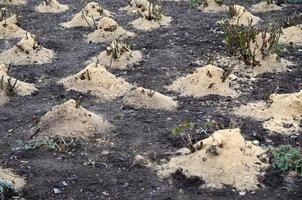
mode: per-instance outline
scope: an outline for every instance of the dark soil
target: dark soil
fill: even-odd
[[[285,143],[289,139],[278,136],[268,136],[267,130],[263,129],[260,122],[234,115],[229,112],[234,106],[256,100],[264,100],[273,92],[283,93],[301,91],[302,70],[301,66],[302,50],[297,47],[288,48],[283,54],[285,58],[297,61],[290,71],[276,74],[264,74],[258,77],[252,88],[246,88],[246,93],[235,99],[211,95],[200,99],[185,97],[177,97],[180,108],[173,112],[139,109],[122,106],[120,99],[110,102],[102,102],[95,97],[74,92],[66,92],[62,86],[57,85],[57,81],[84,68],[86,60],[104,49],[109,44],[88,44],[84,38],[91,30],[83,28],[62,29],[58,24],[66,21],[83,7],[85,1],[71,0],[63,0],[59,2],[71,5],[72,9],[62,14],[41,14],[34,11],[34,7],[39,1],[29,0],[29,5],[13,7],[21,17],[20,22],[21,27],[36,35],[40,44],[55,51],[57,56],[53,63],[42,65],[12,66],[11,75],[21,80],[36,84],[39,90],[32,96],[12,98],[10,102],[0,108],[0,166],[12,168],[19,174],[26,177],[27,183],[24,189],[19,195],[28,200],[49,199],[144,199],[177,199],[181,200],[196,199],[214,200],[227,199],[298,200],[302,199],[302,183],[298,182],[291,188],[285,184],[281,175],[270,171],[263,182],[263,189],[241,196],[229,187],[221,191],[202,190],[199,186],[204,182],[195,177],[187,179],[179,171],[168,180],[161,180],[154,171],[133,164],[134,157],[138,154],[151,158],[156,162],[162,159],[169,159],[167,152],[173,152],[184,146],[180,139],[171,137],[171,129],[186,120],[196,123],[200,127],[208,120],[214,120],[222,127],[228,127],[232,119],[241,129],[247,139],[258,140],[264,145],[275,145]],[[133,31],[139,34],[129,41],[134,49],[143,50],[144,61],[131,70],[121,71],[112,71],[132,83],[170,95],[176,95],[167,91],[164,86],[169,84],[177,77],[196,69],[196,60],[207,60],[209,54],[224,53],[223,34],[219,33],[220,27],[216,22],[224,18],[226,14],[206,14],[191,8],[184,2],[162,2],[167,15],[172,17],[173,21],[170,27],[147,32],[140,32],[133,29],[128,23],[136,17],[117,10],[127,4],[124,0],[101,0],[100,3],[107,9],[116,13],[114,17],[125,29]],[[46,113],[52,107],[71,98],[82,99],[84,107],[94,112],[103,114],[116,128],[105,137],[110,142],[102,144],[81,141],[70,153],[58,153],[41,149],[31,150],[12,150],[16,147],[20,147],[26,140],[35,120]],[[281,11],[259,15],[266,22],[277,23],[296,11],[302,12],[302,5],[291,5]],[[1,51],[15,44],[16,40],[0,41]],[[95,167],[82,164],[90,159],[96,162]],[[237,1],[244,6],[250,6],[253,2],[244,3]],[[63,193],[55,194],[53,188],[57,188]],[[63,187],[63,180],[69,185]],[[208,136],[203,134],[200,139]],[[108,150],[109,154],[101,153]]]

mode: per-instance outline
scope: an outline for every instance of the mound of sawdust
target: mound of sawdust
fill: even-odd
[[[0,180],[1,178],[5,181],[8,181],[12,183],[14,188],[16,191],[20,191],[24,186],[26,183],[25,179],[24,178],[19,176],[14,173],[13,172],[11,169],[4,169],[0,167]]]
[[[0,4],[7,5],[23,5],[27,4],[27,0],[0,0]]]
[[[226,10],[228,8],[224,5],[220,5],[214,0],[206,0],[203,4],[198,7],[198,9],[199,9],[204,12],[207,13],[213,13],[222,12]]]
[[[121,40],[126,39],[126,38],[135,36],[135,34],[131,32],[127,31],[118,25],[118,23],[114,20],[108,17],[104,17],[98,22],[97,26],[97,30],[96,30],[92,33],[88,34],[87,39],[90,42],[98,43],[105,42],[110,42],[116,40]]]
[[[8,39],[17,38],[21,38],[28,32],[17,26],[17,22],[18,23],[16,15],[14,15],[10,17],[1,21],[0,22],[0,39]]]
[[[293,26],[282,29],[282,35],[280,37],[279,42],[282,44],[288,44],[292,43],[296,45],[302,45],[302,25],[300,24],[301,25]]]
[[[51,110],[41,117],[38,123],[31,131],[31,135],[37,138],[56,136],[77,138],[86,139],[95,134],[100,134],[104,133],[109,130],[112,126],[109,122],[103,119],[103,117],[87,110],[83,107],[79,106],[75,100],[70,100],[62,104],[55,106]]]
[[[133,51],[125,44],[121,44],[114,41],[106,50],[102,52],[97,56],[90,59],[87,63],[97,63],[101,65],[111,69],[124,69],[132,67],[135,64],[141,61],[142,59],[142,55],[140,51]],[[116,50],[118,55],[115,56],[117,57],[114,57]]]
[[[231,24],[247,26],[252,25],[256,25],[260,20],[260,18],[253,15],[249,12],[243,7],[239,5],[234,5],[234,7],[237,13],[237,15],[232,18],[229,22]]]
[[[211,65],[207,65],[196,69],[194,73],[180,78],[173,83],[167,88],[170,90],[181,92],[182,95],[197,97],[200,97],[212,94],[215,94],[223,96],[236,96],[236,92],[230,88],[230,83],[229,78],[223,82],[224,70],[215,66]]]
[[[252,6],[250,10],[251,11],[255,13],[268,12],[277,11],[282,9],[282,7],[277,5],[277,4],[274,3],[270,4],[269,5],[266,1],[262,1]]]
[[[17,65],[38,64],[51,63],[53,58],[54,58],[54,52],[39,45],[38,44],[34,36],[30,34],[26,34],[24,38],[13,47],[4,52],[0,53],[0,63],[4,63]]]
[[[101,18],[106,17],[110,17],[114,14],[113,13],[101,7],[102,6],[95,2],[91,2],[87,4],[85,8],[82,9],[79,13],[75,14],[73,18],[69,21],[61,24],[63,26],[67,28],[74,27],[94,27],[95,25]]]
[[[125,92],[131,88],[131,85],[122,79],[117,77],[111,73],[106,70],[105,67],[99,65],[94,63],[87,66],[87,67],[76,74],[63,79],[59,83],[63,84],[67,90],[73,90],[86,93],[88,92],[105,100],[111,100],[123,95]]]
[[[249,141],[246,141],[242,136],[239,129],[229,129],[225,130],[219,130],[209,137],[199,142],[200,149],[191,154],[172,157],[168,163],[159,166],[159,176],[163,177],[167,177],[176,172],[177,170],[182,169],[183,174],[188,177],[197,176],[206,182],[202,187],[209,188],[221,189],[225,186],[231,186],[240,191],[249,191],[258,189],[259,182],[258,181],[258,177],[262,171],[268,167],[268,164],[262,163],[258,156],[262,155],[266,152],[262,148],[253,144]]]
[[[263,126],[267,129],[276,132],[283,134],[291,134],[296,133],[301,130],[300,123],[302,119],[302,91],[297,93],[285,94],[272,94],[269,99],[267,103],[262,101],[254,103],[250,103],[247,105],[239,107],[235,112],[236,114],[244,116],[248,116],[253,117],[259,120],[264,120]]]
[[[120,9],[120,10],[124,10],[128,12],[129,13],[140,13],[144,12],[148,9],[150,2],[146,0],[131,0],[130,2],[129,0],[129,5],[125,7]]]
[[[140,30],[144,30],[146,31],[155,29],[159,28],[163,26],[167,26],[171,24],[172,19],[173,18],[162,15],[160,19],[158,20],[154,19],[150,20],[146,19],[146,17],[141,17],[131,22],[131,23],[136,29]]]
[[[158,92],[140,87],[133,89],[128,93],[124,95],[123,102],[124,104],[138,108],[154,109],[165,110],[175,110],[177,107],[177,102],[173,100],[173,98],[164,95]]]
[[[0,65],[0,105],[2,105],[8,102],[9,100],[9,96],[7,96],[6,88],[7,88],[8,83],[9,81],[11,85],[14,85],[16,82],[15,89],[16,95],[25,96],[30,95],[37,90],[34,85],[35,84],[31,84],[23,82],[9,76],[8,76],[7,72],[8,70],[4,64]]]
[[[56,0],[50,0],[46,1],[44,0],[34,9],[38,12],[45,13],[58,13],[63,12],[69,9],[70,8],[66,5],[61,4]]]

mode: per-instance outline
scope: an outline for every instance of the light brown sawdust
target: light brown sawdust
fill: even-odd
[[[297,93],[285,94],[272,94],[269,98],[268,102],[260,101],[261,102],[252,103],[242,106],[235,110],[235,113],[239,115],[253,117],[259,120],[263,120],[264,121],[263,125],[266,129],[283,134],[292,134],[296,133],[301,129],[299,126],[302,119],[302,91]]]
[[[113,13],[103,8],[102,7],[102,6],[95,2],[90,2],[78,13],[74,15],[74,17],[69,21],[61,24],[62,26],[67,28],[76,27],[95,27],[95,23],[96,25],[98,21],[104,17],[110,17],[114,14]]]
[[[72,99],[62,104],[55,106],[51,110],[41,117],[38,123],[31,131],[31,136],[34,136],[35,140],[37,138],[57,136],[64,137],[69,137],[81,139],[87,139],[97,134],[103,134],[112,128],[112,125],[101,116],[89,111],[82,107],[78,105],[75,100]]]
[[[28,32],[26,31],[21,28],[17,26],[17,22],[18,23],[16,15],[14,15],[10,17],[1,21],[0,22],[0,39],[4,39],[21,38]]]
[[[6,66],[2,64],[1,66],[0,64],[0,81],[3,86],[1,84],[0,90],[0,105],[2,105],[8,102],[9,100],[9,95],[8,97],[5,91],[6,89],[6,85],[7,85],[9,80],[10,80],[12,85],[13,84],[16,82],[16,95],[25,96],[30,95],[37,90],[34,85],[35,84],[31,84],[27,83],[17,80],[17,83],[15,78],[10,77],[7,73],[8,70]]]
[[[38,12],[45,13],[58,13],[63,12],[68,10],[70,8],[66,5],[61,4],[56,0],[50,0],[49,3],[46,3],[46,1],[42,1],[41,4],[40,4],[34,9]]]
[[[294,43],[292,44],[297,45],[301,46],[302,44],[302,26],[301,24],[299,25],[293,26],[282,29],[282,34],[279,41],[282,44],[287,44]]]
[[[136,29],[141,30],[147,31],[155,29],[162,27],[169,26],[173,18],[162,15],[160,19],[158,20],[154,19],[150,20],[146,19],[146,17],[141,17],[131,22],[131,23]]]
[[[101,52],[100,54],[95,57],[92,58],[86,62],[87,64],[91,63],[95,63],[97,62],[101,65],[107,67],[105,68],[114,69],[125,69],[130,68],[135,64],[139,63],[142,59],[142,55],[140,51],[133,51],[125,44],[114,41],[115,42],[112,42],[111,46],[106,49],[106,50]],[[118,59],[113,57],[113,52],[115,48],[119,53]]]
[[[105,100],[112,100],[118,97],[123,95],[125,92],[131,88],[131,85],[121,78],[116,77],[115,75],[106,70],[107,69],[103,66],[94,63],[87,66],[87,67],[76,74],[63,79],[59,83],[64,85],[67,90],[73,90],[81,92],[88,93],[88,92]]]
[[[5,5],[23,5],[27,4],[27,0],[0,0],[0,4]]]
[[[223,96],[232,96],[232,97],[236,96],[236,92],[230,87],[230,82],[228,78],[225,82],[221,81],[224,74],[224,70],[215,66],[211,65],[207,65],[202,67],[196,69],[194,73],[178,79],[169,86],[168,85],[168,89],[179,92],[183,95],[196,97],[200,97],[212,94],[215,94]]]
[[[0,63],[19,65],[36,64],[40,64],[51,63],[54,57],[54,53],[52,50],[44,48],[38,44],[34,36],[30,34],[26,34],[21,41],[16,44],[15,46],[8,50],[1,53],[0,54]]]
[[[4,179],[3,180],[12,182],[15,190],[18,191],[19,191],[24,187],[26,183],[25,178],[19,176],[15,174],[12,170],[12,169],[7,168],[5,169],[0,167],[0,178]]]
[[[88,34],[87,38],[88,42],[100,43],[105,42],[111,42],[115,40],[121,40],[125,39],[129,37],[134,37],[135,35],[134,33],[127,31],[120,26],[118,24],[116,21],[108,17],[104,17],[98,22],[97,26],[97,30],[96,30],[92,33]]]
[[[262,1],[254,5],[250,8],[250,11],[255,13],[270,12],[275,11],[282,10],[282,7],[277,5],[276,3],[269,4],[265,1]]]
[[[172,99],[174,98],[166,96],[156,91],[151,90],[140,87],[137,88],[133,89],[126,94],[125,95],[123,99],[123,103],[127,105],[132,106],[136,108],[157,109],[160,110],[170,110],[168,111],[175,110],[177,107],[177,102]]]
[[[228,8],[224,5],[220,5],[214,0],[206,0],[206,6],[204,3],[198,7],[198,9],[206,13],[213,13],[222,12],[226,10]]]
[[[199,147],[201,143],[201,149],[190,154],[172,157],[169,162],[158,167],[159,169],[158,175],[162,177],[167,177],[174,173],[179,169],[183,169],[182,173],[188,177],[197,176],[206,182],[203,187],[207,188],[221,189],[225,186],[231,186],[240,191],[249,191],[258,189],[258,177],[262,171],[268,167],[268,164],[262,163],[258,157],[266,152],[259,146],[257,146],[246,140],[241,136],[240,129],[227,129],[217,131],[209,137],[199,142]]]
[[[235,16],[229,21],[231,25],[232,24],[238,25],[249,26],[250,24],[252,25],[256,25],[260,20],[260,18],[253,15],[243,7],[239,5],[234,5],[235,9],[236,10],[238,14]]]
[[[123,8],[119,9],[122,10],[124,10],[128,12],[129,13],[137,13],[144,12],[148,9],[150,2],[146,0],[131,0],[127,6]]]

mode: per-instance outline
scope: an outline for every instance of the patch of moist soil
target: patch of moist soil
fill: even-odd
[[[227,126],[232,118],[240,128],[245,138],[251,140],[257,139],[262,144],[278,144],[280,137],[269,137],[259,122],[230,114],[229,109],[235,105],[248,102],[252,99],[265,100],[271,90],[275,90],[277,81],[282,93],[292,92],[301,81],[302,73],[297,64],[288,72],[260,75],[252,89],[248,89],[247,93],[233,100],[229,98],[212,95],[203,98],[177,97],[179,108],[174,111],[161,111],[149,109],[135,109],[122,105],[122,98],[111,101],[99,101],[95,97],[74,92],[68,92],[56,83],[63,78],[80,71],[85,65],[85,61],[105,49],[108,44],[87,44],[84,36],[92,32],[89,28],[80,28],[62,29],[59,24],[67,21],[85,6],[81,1],[63,0],[59,2],[74,8],[59,14],[43,14],[33,11],[39,2],[33,0],[29,0],[28,5],[15,7],[21,16],[20,27],[36,35],[42,47],[54,50],[57,56],[51,64],[12,66],[11,76],[26,82],[36,84],[39,90],[35,95],[12,98],[6,105],[0,107],[0,145],[1,167],[12,168],[18,174],[25,177],[27,182],[21,195],[26,199],[104,199],[213,199],[217,200],[234,199],[263,199],[267,200],[286,199],[301,200],[301,183],[296,183],[297,187],[290,191],[283,189],[286,185],[272,181],[273,175],[268,175],[266,179],[270,184],[252,194],[248,193],[241,198],[229,188],[217,191],[197,189],[194,181],[188,182],[186,187],[171,183],[169,179],[161,179],[149,169],[133,165],[133,160],[136,154],[151,154],[159,158],[169,158],[162,152],[174,152],[184,145],[171,139],[170,133],[172,128],[186,120],[202,125],[209,119],[213,119]],[[173,19],[169,28],[159,29],[148,32],[135,31],[129,24],[136,17],[117,11],[122,7],[126,6],[127,2],[119,0],[105,0],[100,3],[109,10],[118,14],[113,18],[127,30],[138,33],[135,37],[129,40],[135,49],[143,51],[144,59],[139,65],[129,70],[111,70],[115,75],[123,77],[129,82],[158,91],[169,96],[177,96],[164,89],[178,77],[191,73],[199,66],[194,64],[196,60],[207,59],[206,55],[215,52],[224,52],[223,37],[216,22],[226,17],[225,13],[211,14],[203,13],[196,9],[191,11],[186,2],[164,2],[160,4]],[[108,132],[107,142],[100,143],[82,142],[70,155],[39,150],[12,152],[11,148],[27,135],[36,119],[42,116],[53,107],[71,98],[75,99],[84,98],[82,106],[97,114],[102,114],[115,127],[114,131]],[[301,5],[292,5],[284,10],[268,14],[264,13],[258,15],[263,20],[275,22],[301,9]],[[302,54],[296,49],[292,49],[284,54],[288,58],[294,55],[296,60],[301,60]],[[14,46],[14,41],[1,41],[1,46]],[[90,159],[96,162],[95,167],[82,164]],[[250,7],[251,3],[235,1],[245,7]],[[54,195],[53,188],[58,188],[62,193]],[[206,138],[206,135],[201,135],[200,139]],[[61,184],[66,180],[67,186]],[[271,143],[265,139],[272,139]]]

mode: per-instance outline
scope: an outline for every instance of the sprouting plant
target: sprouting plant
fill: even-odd
[[[53,136],[55,137],[45,137],[28,142],[30,143],[25,144],[24,149],[29,149],[27,150],[33,149],[44,148],[47,150],[52,150],[60,152],[66,152],[70,150],[71,148],[75,146],[75,142],[73,138],[65,137]]]
[[[182,140],[185,145],[192,153],[196,151],[195,146],[194,148],[195,139],[192,138],[192,135],[190,131],[191,131],[195,128],[195,124],[191,122],[186,121],[184,122],[178,126],[172,129],[172,134],[173,136],[177,136],[180,135]]]
[[[256,66],[260,64],[260,61],[256,59],[258,55],[261,55],[263,60],[267,56],[273,53],[278,53],[279,47],[278,43],[281,33],[281,28],[267,28],[261,31],[252,26],[251,23],[247,27],[235,25],[233,25],[226,21],[223,25],[223,27],[225,34],[225,43],[230,54],[235,55],[239,55],[246,64],[250,66]],[[261,35],[261,41],[256,41],[257,36]]]
[[[0,199],[10,199],[11,195],[15,193],[14,191],[14,187],[13,182],[9,180],[4,180],[1,176],[0,179]]]
[[[271,160],[273,168],[278,169],[284,171],[295,171],[301,175],[302,177],[302,154],[300,149],[292,147],[291,145],[282,145],[272,151]]]
[[[275,3],[273,1],[273,0],[265,0],[268,5]]]
[[[151,0],[149,3],[148,7],[146,11],[144,10],[138,10],[138,12],[141,16],[150,21],[153,20],[158,21],[162,19],[163,15],[164,12],[162,8],[154,3],[154,0]]]
[[[282,27],[285,28],[292,26],[296,26],[297,25],[302,24],[302,14],[300,13],[295,12],[295,13],[287,18],[285,22],[283,22]]]
[[[49,4],[53,1],[51,0],[44,0],[44,1],[46,5],[51,5]]]
[[[91,29],[93,28],[91,24],[89,23],[88,19],[89,15],[88,17],[82,9],[81,14],[81,18],[85,20],[85,21]]]
[[[239,13],[239,9],[238,11],[233,3],[232,5],[229,5],[227,11],[228,16],[231,18],[235,17],[236,15],[237,17]]]
[[[17,93],[16,89],[18,88],[17,84],[18,80],[16,78],[13,82],[13,79],[10,77],[8,77],[5,81],[4,76],[1,76],[0,83],[0,89],[4,91],[7,96],[15,96]]]
[[[199,5],[203,4],[205,0],[189,0],[189,4],[190,8],[194,8],[199,6]]]
[[[11,16],[11,15],[8,10],[9,9],[3,8],[1,8],[0,11],[0,21],[2,21],[6,19]],[[6,24],[6,21],[5,22]]]
[[[114,40],[109,47],[106,48],[107,55],[111,55],[110,66],[111,67],[113,60],[117,60],[124,54],[122,53],[128,52],[132,51],[131,50],[129,46],[128,45],[123,43],[124,44],[119,43],[115,40]]]

